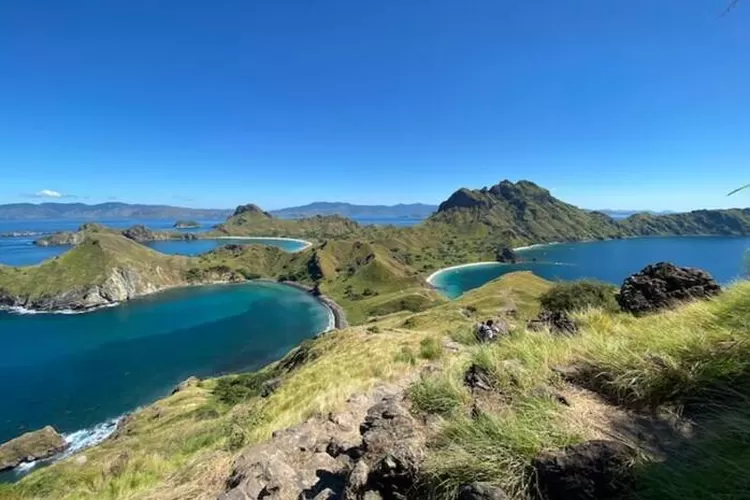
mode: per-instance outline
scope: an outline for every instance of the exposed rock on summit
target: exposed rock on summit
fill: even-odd
[[[269,213],[264,211],[258,206],[254,204],[244,204],[246,205],[241,205],[236,208],[234,212],[233,216],[238,216],[244,214],[255,214],[262,215],[269,218],[273,217]]]
[[[636,314],[642,314],[673,306],[682,301],[707,298],[719,294],[722,289],[708,273],[700,269],[680,267],[665,261],[647,266],[639,272],[629,277],[625,280],[617,297],[618,302],[623,310]]]

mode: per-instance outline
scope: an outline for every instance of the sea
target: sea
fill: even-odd
[[[0,311],[0,399],[3,403],[0,415],[0,443],[27,432],[50,424],[63,434],[75,449],[96,443],[113,431],[117,420],[124,414],[166,395],[181,381],[192,375],[204,377],[256,369],[279,358],[303,340],[331,327],[330,312],[313,297],[294,288],[274,283],[254,282],[245,284],[192,287],[170,290],[113,307],[82,314],[21,314]],[[4,480],[12,480],[29,471],[28,466],[4,476]]]
[[[544,245],[529,247],[518,252],[523,262],[516,264],[491,263],[448,269],[433,276],[431,281],[446,297],[455,298],[509,272],[525,270],[550,280],[593,279],[614,284],[618,286],[630,275],[639,271],[648,264],[664,261],[669,261],[681,266],[694,267],[706,270],[720,283],[725,284],[748,277],[750,270],[750,237],[697,236],[687,237],[650,237],[616,240]]]
[[[254,283],[193,287],[170,290],[113,307],[81,314],[32,314],[0,310],[0,398],[3,402],[0,414],[0,443],[46,425],[54,426],[70,444],[69,453],[100,442],[112,433],[123,415],[170,393],[173,387],[189,376],[205,377],[256,369],[282,356],[303,340],[332,327],[331,312],[310,295],[277,283]],[[113,220],[0,221],[0,235],[15,232],[30,232],[28,236],[0,237],[0,264],[19,266],[33,265],[66,251],[69,247],[37,247],[32,242],[45,234],[75,230],[85,222],[96,222],[120,229],[140,224],[155,230],[173,229],[174,220],[117,219]],[[197,255],[235,240],[153,241],[149,246],[162,253]],[[298,251],[306,245],[300,241],[257,238],[253,242],[278,246],[286,251]],[[13,481],[45,463],[31,463],[0,475],[0,481]],[[360,223],[405,225],[417,223],[417,219],[362,219]],[[207,231],[222,221],[202,220],[199,228],[182,230],[193,232]]]

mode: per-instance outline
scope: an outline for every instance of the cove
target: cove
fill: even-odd
[[[190,240],[170,240],[146,242],[145,245],[159,252],[166,254],[193,256],[208,252],[222,246],[229,244],[238,244],[242,245],[255,244],[274,246],[288,252],[295,252],[303,250],[309,246],[308,242],[301,240],[286,238],[258,237],[225,237],[227,238]]]
[[[175,385],[191,375],[202,377],[256,369],[282,356],[301,341],[326,329],[330,324],[330,311],[310,295],[291,287],[269,282],[254,282],[245,284],[192,287],[171,290],[113,307],[84,314],[17,314],[0,311],[0,396],[3,402],[0,417],[0,443],[48,424],[67,434],[86,429],[75,439],[90,439],[98,425],[168,394]]]
[[[517,271],[531,271],[548,280],[572,280],[589,278],[611,283],[619,286],[625,278],[649,264],[661,261],[669,261],[681,266],[701,268],[709,272],[720,283],[727,284],[746,275],[750,245],[750,237],[688,236],[684,237],[655,237],[544,245],[518,250],[519,255],[527,262],[516,264],[489,263],[481,265],[451,268],[438,272],[431,277],[430,282],[448,298],[455,298],[507,273]]]

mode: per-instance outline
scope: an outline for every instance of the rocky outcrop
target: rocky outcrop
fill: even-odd
[[[153,231],[142,225],[136,225],[122,231],[123,236],[141,243],[151,241],[176,240],[194,240],[198,239],[196,235],[192,233]]]
[[[57,232],[34,241],[35,245],[44,247],[51,246],[77,245],[82,242],[85,237],[85,233],[78,231],[80,232]]]
[[[574,320],[565,311],[556,311],[542,310],[537,317],[528,322],[527,327],[532,330],[538,331],[548,327],[551,333],[569,335],[578,332],[578,327]]]
[[[281,500],[342,498],[347,499],[402,499],[411,498],[418,469],[423,456],[424,438],[418,426],[401,397],[400,388],[390,386],[377,388],[370,396],[354,396],[347,402],[346,411],[322,417],[314,417],[300,425],[275,433],[269,442],[248,448],[236,460],[226,484],[226,491],[218,498],[226,500],[263,498]]]
[[[496,261],[503,263],[514,263],[518,262],[519,258],[517,253],[511,248],[507,247],[503,247],[497,251],[496,256]]]
[[[701,269],[680,267],[665,261],[647,266],[639,272],[627,278],[624,282],[617,297],[617,301],[623,310],[636,314],[640,314],[652,312],[662,309],[672,307],[682,301],[712,297],[720,293],[721,288],[709,274]]]
[[[56,432],[52,426],[47,426],[42,429],[24,434],[1,445],[0,446],[0,471],[6,470],[15,467],[24,462],[29,462],[50,457],[65,450],[68,445],[62,436]]]
[[[605,500],[621,498],[632,489],[634,481],[632,466],[635,457],[633,451],[625,445],[616,441],[594,440],[571,446],[559,450],[542,453],[533,460],[532,466],[537,482],[536,496],[541,500]]]
[[[254,204],[244,204],[246,205],[241,205],[236,208],[234,212],[233,216],[238,216],[244,214],[255,214],[270,218],[272,217],[270,214],[264,211],[258,206]]]
[[[487,483],[477,482],[463,485],[459,488],[458,495],[458,500],[507,500],[508,498],[504,491],[499,488]]]
[[[133,269],[125,268],[114,268],[110,273],[106,280],[100,284],[77,288],[53,295],[45,295],[32,297],[15,295],[0,289],[0,307],[15,307],[44,312],[69,310],[76,311],[82,311],[109,305],[159,291],[171,285],[159,276],[151,276],[145,277]]]
[[[201,224],[196,221],[188,220],[177,220],[173,226],[174,228],[179,229],[199,228]]]

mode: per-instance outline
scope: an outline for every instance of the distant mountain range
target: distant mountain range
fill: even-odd
[[[347,217],[368,218],[426,218],[437,210],[438,206],[418,203],[414,204],[380,205],[358,205],[341,202],[315,202],[303,206],[293,207],[272,211],[273,215],[286,218],[297,218],[318,215],[339,215]]]
[[[199,209],[161,205],[128,204],[117,202],[112,202],[93,205],[79,203],[42,203],[38,204],[26,203],[0,205],[0,220],[36,220],[71,219],[78,220],[85,219],[96,220],[119,219],[199,219],[222,220],[232,215],[233,210],[227,209]]]
[[[598,212],[603,213],[615,219],[623,219],[631,216],[637,214],[644,214],[661,215],[675,213],[674,211],[664,211],[642,210],[635,210],[613,209],[601,209],[597,210],[592,210]]]

